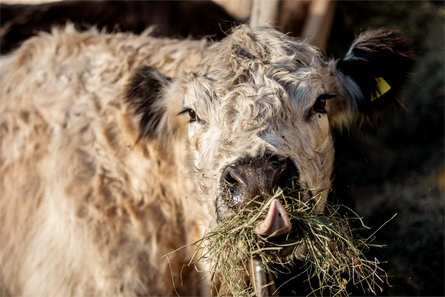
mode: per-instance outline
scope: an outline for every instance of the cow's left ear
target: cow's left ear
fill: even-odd
[[[407,79],[414,63],[414,55],[412,45],[402,34],[397,31],[386,29],[378,29],[364,32],[355,40],[346,55],[342,58],[336,61],[336,68],[339,73],[341,87],[344,91],[349,104],[349,111],[356,115],[364,116],[372,118],[381,107],[395,101],[403,85]]]
[[[126,89],[126,101],[134,112],[139,118],[139,139],[143,138],[152,139],[158,138],[161,128],[161,124],[167,112],[164,102],[164,97],[165,89],[172,79],[164,75],[154,68],[149,66],[143,66],[136,69],[133,74]]]

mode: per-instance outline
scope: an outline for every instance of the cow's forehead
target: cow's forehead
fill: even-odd
[[[320,51],[303,40],[297,40],[270,28],[260,28],[252,29],[246,26],[241,26],[225,39],[219,43],[215,43],[209,50],[208,58],[204,59],[203,66],[204,71],[214,73],[219,76],[226,74],[243,74],[247,70],[256,72],[258,66],[267,66],[272,69],[294,71],[302,66],[309,67],[317,67],[322,61]]]
[[[227,38],[209,49],[208,56],[197,70],[197,74],[208,79],[208,84],[217,97],[222,98],[229,92],[240,92],[248,93],[254,90],[262,90],[266,88],[279,90],[278,86],[295,90],[299,87],[306,89],[317,88],[320,76],[318,72],[327,66],[322,56],[318,50],[303,41],[294,40],[283,34],[269,28],[260,28],[253,30],[245,26],[241,26]]]

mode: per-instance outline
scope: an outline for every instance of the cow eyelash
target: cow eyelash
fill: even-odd
[[[190,118],[189,122],[191,122],[189,123],[195,122],[199,119],[196,113],[193,109],[189,108],[184,108],[180,113],[179,111],[178,115],[182,115],[183,114],[188,113],[188,114]]]
[[[313,110],[314,111],[318,113],[325,114],[327,113],[326,108],[326,100],[333,98],[337,96],[337,94],[329,93],[325,94],[322,94],[318,96],[312,108]]]

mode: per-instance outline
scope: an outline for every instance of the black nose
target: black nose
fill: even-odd
[[[279,186],[283,188],[288,187],[291,182],[298,176],[298,171],[292,161],[287,157],[272,155],[265,155],[267,156],[256,158],[245,158],[226,168],[223,173],[222,186],[228,197],[227,201],[229,205],[239,207],[244,205],[245,203],[272,193]]]

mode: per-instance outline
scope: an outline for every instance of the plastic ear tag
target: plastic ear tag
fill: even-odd
[[[372,94],[371,95],[371,102],[375,101],[377,99],[386,93],[391,89],[391,87],[382,77],[378,77],[377,79],[376,77],[376,92]]]

